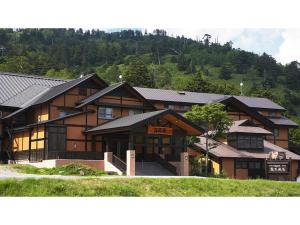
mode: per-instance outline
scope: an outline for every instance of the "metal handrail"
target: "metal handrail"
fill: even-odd
[[[126,172],[127,166],[127,164],[125,162],[115,155],[112,155],[112,164],[122,171],[122,172]]]

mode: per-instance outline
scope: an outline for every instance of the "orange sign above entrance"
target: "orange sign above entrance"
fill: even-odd
[[[173,128],[165,127],[149,126],[148,129],[148,134],[153,134],[168,135],[173,135]]]

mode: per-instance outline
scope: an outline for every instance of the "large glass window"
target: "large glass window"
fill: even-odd
[[[99,107],[98,110],[98,118],[107,119],[112,119],[113,117],[112,110],[113,112],[112,108],[108,107]]]
[[[237,148],[242,149],[262,149],[263,147],[263,137],[260,135],[254,135],[242,134],[238,134],[237,137]],[[231,146],[234,142],[235,144],[235,136],[231,135],[229,135],[228,141]],[[233,147],[235,147],[234,145]]]

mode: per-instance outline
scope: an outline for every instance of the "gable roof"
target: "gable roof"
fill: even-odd
[[[238,98],[235,96],[231,96],[221,99],[219,99],[218,102],[220,102],[224,104],[232,103],[244,111],[248,114],[251,115],[259,121],[266,125],[270,127],[275,127],[278,125],[283,125],[291,127],[297,127],[299,126],[292,121],[284,117],[280,119],[281,118],[273,119],[271,118],[263,115],[252,108],[247,106],[244,102],[242,102],[240,98]],[[284,125],[283,121],[283,118],[285,123]],[[279,123],[281,122],[282,124]]]
[[[26,102],[23,106],[23,107],[16,111],[10,114],[3,118],[1,119],[8,119],[28,109],[33,106],[41,104],[51,100],[56,97],[73,88],[78,85],[87,81],[94,78],[99,79],[99,81],[103,83],[103,85],[107,86],[107,84],[95,74],[91,74],[85,76],[81,78],[75,79],[50,88],[46,91],[38,93],[31,100]]]
[[[134,87],[137,91],[143,95],[146,99],[154,101],[178,102],[182,103],[193,104],[207,104],[214,101],[220,101],[226,99],[230,97],[234,97],[246,105],[251,108],[260,109],[284,110],[286,110],[283,107],[266,98],[253,97],[241,96],[235,96],[219,94],[205,93],[192,92],[160,89],[145,88],[139,87]]]
[[[269,131],[259,127],[255,126],[246,126],[246,125],[249,120],[242,120],[238,121],[234,121],[231,127],[230,127],[228,132],[231,133],[246,133],[257,134],[269,135],[273,134]]]
[[[203,130],[202,128],[195,125],[179,114],[169,109],[164,109],[166,110],[161,110],[145,113],[128,116],[119,118],[112,121],[91,129],[85,132],[92,133],[104,133],[115,132],[116,130],[120,131],[124,131],[134,126],[137,126],[142,124],[146,122],[150,119],[152,119],[169,114],[171,114],[180,120],[187,124],[200,133],[204,131]]]
[[[21,108],[29,101],[34,97],[43,92],[43,93],[49,90],[50,88],[67,82],[66,80],[59,79],[40,76],[28,75],[12,73],[4,72],[0,72],[0,106],[12,107],[17,108]]]
[[[75,108],[80,108],[92,102],[109,93],[121,87],[124,87],[128,89],[145,101],[151,106],[155,109],[155,107],[146,99],[145,99],[143,95],[142,95],[128,84],[127,82],[121,82],[114,84],[107,87],[101,90],[86,98],[79,102],[79,105]]]
[[[90,74],[80,78],[72,80],[68,82],[61,84],[57,86],[53,87],[42,96],[37,101],[33,103],[33,105],[37,105],[48,101],[73,88],[80,84],[89,80],[95,78],[101,82],[104,86],[108,86],[106,82],[105,82],[101,79],[95,74]]]
[[[227,98],[232,97],[236,98],[237,99],[242,102],[249,107],[255,109],[260,109],[260,110],[264,109],[269,110],[267,109],[278,110],[286,110],[286,109],[274,102],[266,98],[257,97],[239,96],[226,96]]]

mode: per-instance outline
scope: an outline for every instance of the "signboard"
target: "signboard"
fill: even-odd
[[[171,135],[169,136],[173,135],[173,128],[166,127],[150,126],[148,128],[148,134],[166,135]]]
[[[273,174],[277,173],[276,174],[288,173],[288,163],[286,164],[268,164],[268,173],[275,173]]]

